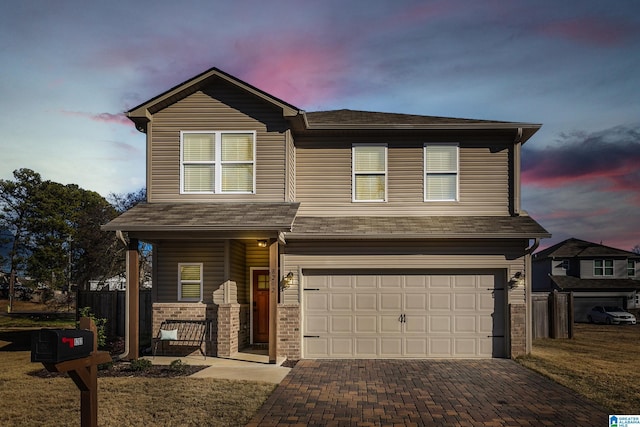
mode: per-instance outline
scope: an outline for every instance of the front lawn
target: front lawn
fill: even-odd
[[[261,382],[233,381],[204,378],[178,377],[174,378],[98,377],[99,392],[98,425],[104,426],[143,425],[166,426],[243,426],[251,419],[274,389],[275,385]],[[78,426],[80,422],[80,393],[69,377],[42,378],[28,374],[42,369],[42,364],[30,362],[30,351],[6,351],[16,344],[3,341],[0,336],[0,400],[2,407],[0,414],[0,426]],[[12,336],[5,331],[4,336]]]
[[[539,339],[534,341],[532,354],[518,359],[521,364],[544,375],[600,404],[612,414],[638,414],[640,410],[640,325],[604,325],[576,324],[574,339]]]

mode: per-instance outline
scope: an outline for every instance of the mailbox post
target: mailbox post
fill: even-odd
[[[97,351],[97,329],[93,320],[87,317],[81,317],[79,330],[59,330],[43,329],[32,336],[32,349],[31,358],[32,362],[41,362],[49,372],[67,372],[81,392],[81,427],[97,427],[98,400],[97,395],[97,365],[103,363],[109,363],[112,359],[108,352],[102,351]]]

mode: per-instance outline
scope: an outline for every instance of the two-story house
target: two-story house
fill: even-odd
[[[595,305],[617,306],[627,309],[640,308],[640,255],[635,253],[614,248],[574,238],[570,238],[546,249],[534,254],[532,264],[533,278],[532,289],[536,292],[562,291],[574,293],[574,321],[587,322],[587,312]]]
[[[153,243],[153,334],[166,317],[211,319],[208,353],[229,358],[241,348],[258,343],[268,344],[270,362],[283,358],[465,358],[514,357],[527,352],[530,345],[530,258],[540,239],[550,235],[520,208],[520,152],[523,145],[541,125],[348,110],[306,112],[218,69],[213,68],[128,111],[128,116],[147,140],[147,200],[104,226],[103,230],[126,232],[132,240],[130,252],[135,257],[136,239]],[[135,275],[135,262],[129,274]]]

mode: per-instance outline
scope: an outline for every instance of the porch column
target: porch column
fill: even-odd
[[[278,261],[278,239],[272,241],[269,248],[269,363],[276,364],[277,352],[277,327],[278,303],[277,299],[279,286]]]
[[[138,240],[132,238],[129,242],[126,257],[127,280],[128,308],[128,360],[137,360],[139,356],[139,263]]]

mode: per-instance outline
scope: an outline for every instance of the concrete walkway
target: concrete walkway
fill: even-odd
[[[177,359],[192,366],[201,366],[206,365],[208,367],[190,376],[196,378],[213,378],[235,380],[260,381],[279,384],[292,369],[283,367],[278,364],[268,364],[268,357],[258,353],[239,353],[232,359],[228,359],[213,357],[207,357],[206,359],[200,355],[194,355],[182,357],[168,356],[144,357],[150,360],[155,365],[168,365],[173,361]]]
[[[570,390],[509,360],[503,359],[453,361],[447,360],[303,360],[296,365],[247,426],[382,426],[389,425],[412,426],[599,426],[608,425],[608,414],[593,403]]]

